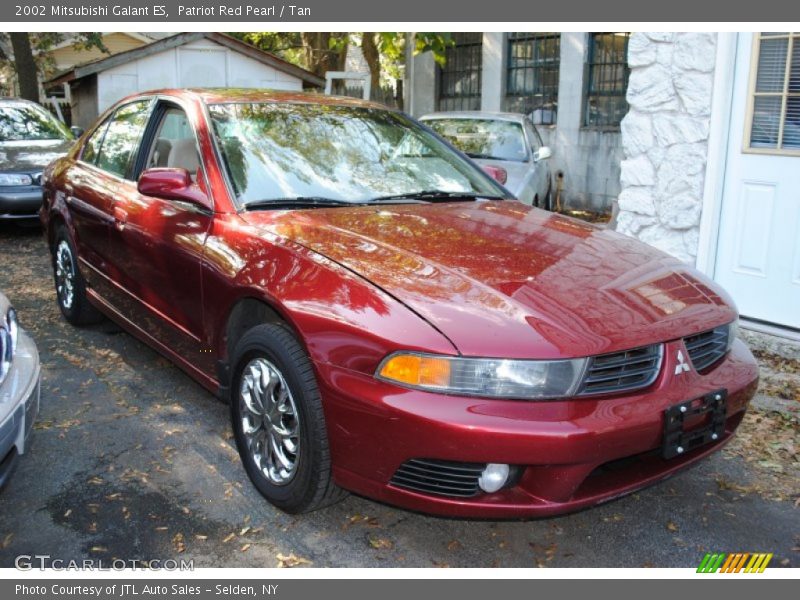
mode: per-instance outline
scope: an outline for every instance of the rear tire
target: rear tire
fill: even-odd
[[[553,210],[552,177],[548,184],[548,188],[543,204],[543,208],[546,210],[551,211]]]
[[[86,284],[78,268],[75,249],[66,229],[62,224],[56,229],[52,251],[53,269],[57,300],[58,305],[63,315],[69,323],[79,326],[97,323],[103,320],[103,316],[89,301],[86,294]]]
[[[279,324],[263,324],[253,328],[241,337],[233,354],[234,376],[231,387],[230,408],[235,440],[246,473],[257,490],[271,503],[285,512],[295,514],[313,511],[335,503],[347,495],[332,480],[330,450],[320,394],[310,360],[299,342],[286,326]]]

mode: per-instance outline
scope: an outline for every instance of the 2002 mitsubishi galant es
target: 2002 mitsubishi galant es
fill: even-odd
[[[364,102],[326,96],[234,90],[168,90],[129,97],[108,111],[67,156],[46,169],[43,219],[52,253],[58,303],[65,318],[75,324],[88,323],[103,313],[164,354],[212,392],[229,401],[236,443],[249,479],[270,502],[289,512],[306,512],[332,503],[348,490],[403,507],[445,515],[496,517],[548,516],[607,501],[660,480],[721,449],[737,428],[757,384],[757,367],[748,349],[736,337],[737,312],[727,294],[692,268],[637,241],[602,228],[523,205],[464,156],[404,114]]]

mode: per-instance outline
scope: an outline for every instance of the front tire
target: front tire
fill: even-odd
[[[52,253],[54,278],[58,305],[63,315],[69,323],[78,326],[100,322],[102,318],[101,314],[89,301],[86,294],[86,283],[78,268],[75,249],[64,226],[60,225],[56,231]]]
[[[271,503],[285,512],[295,514],[313,511],[337,502],[346,495],[332,480],[330,450],[320,394],[309,358],[293,334],[282,324],[265,324],[254,327],[243,336],[236,346],[232,363],[235,367],[230,406],[235,440],[245,471],[256,489]]]

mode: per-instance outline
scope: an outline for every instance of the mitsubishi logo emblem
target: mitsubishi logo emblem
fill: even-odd
[[[689,372],[690,370],[689,364],[687,363],[683,354],[682,350],[679,350],[677,354],[677,362],[674,373],[676,376],[680,375],[684,372]]]

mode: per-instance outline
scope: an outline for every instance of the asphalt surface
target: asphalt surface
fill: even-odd
[[[244,567],[256,566],[450,567],[697,567],[705,551],[775,552],[772,566],[798,566],[798,510],[791,501],[775,501],[736,490],[751,484],[757,476],[740,456],[720,452],[702,464],[659,485],[611,503],[568,516],[535,521],[477,521],[429,517],[351,496],[333,507],[296,518],[269,506],[249,483],[239,461],[230,432],[228,408],[151,349],[109,323],[77,330],[62,319],[55,301],[48,255],[39,229],[0,225],[0,287],[18,309],[20,320],[38,343],[43,365],[42,403],[30,451],[24,456],[9,486],[0,493],[0,567],[11,567],[19,554],[43,554],[66,560],[87,558],[152,560],[174,558],[193,559],[195,566]],[[718,478],[735,484],[720,487]]]

